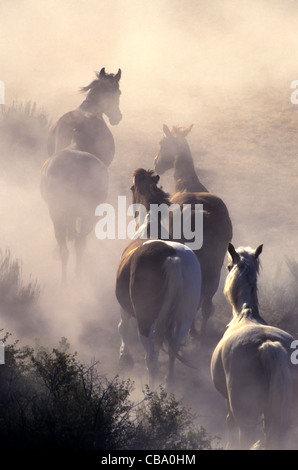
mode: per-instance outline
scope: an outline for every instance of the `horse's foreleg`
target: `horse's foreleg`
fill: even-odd
[[[202,342],[203,341],[204,341],[206,334],[207,322],[214,312],[215,308],[212,302],[212,297],[207,298],[203,299],[201,307],[202,319],[202,321],[199,336]]]
[[[130,316],[125,310],[121,309],[121,312],[120,321],[118,325],[118,329],[121,341],[119,360],[120,366],[125,367],[133,367],[134,362],[127,345],[127,341],[129,332]]]

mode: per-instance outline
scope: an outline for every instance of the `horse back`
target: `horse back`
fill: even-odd
[[[213,277],[213,271],[212,266],[217,266],[221,267],[227,250],[228,242],[232,240],[233,234],[233,229],[231,220],[225,203],[218,197],[210,193],[204,193],[187,192],[183,193],[175,193],[171,199],[171,204],[178,204],[181,208],[184,205],[191,205],[191,227],[194,231],[195,215],[196,209],[195,205],[203,205],[203,245],[201,249],[196,251],[203,270],[212,272]],[[182,242],[185,243],[185,241],[182,236]]]
[[[50,129],[48,134],[47,147],[48,155],[53,156],[58,152],[68,147],[71,143],[73,139],[74,130],[78,125],[81,126],[85,123],[88,128],[88,130],[80,136],[79,148],[97,157],[108,167],[111,163],[114,157],[115,151],[115,144],[113,136],[103,118],[83,111],[79,108],[64,114],[58,120]]]
[[[51,156],[55,154],[68,146],[72,140],[73,130],[75,126],[78,122],[82,113],[80,110],[73,110],[66,113],[58,119],[58,121],[52,125],[49,131],[48,135],[47,144],[47,148],[48,156]]]
[[[211,193],[203,192],[186,192],[180,193],[178,192],[173,195],[171,199],[171,204],[177,204],[182,207],[185,204],[192,205],[194,211],[194,205],[199,204],[203,205],[204,216],[209,218],[207,219],[211,221],[217,221],[218,224],[223,224],[223,228],[227,227],[226,228],[227,236],[232,238],[232,226],[228,210],[225,204],[222,199],[215,195]]]
[[[108,172],[104,164],[91,154],[70,149],[65,149],[60,152],[46,161],[42,169],[41,184],[41,188],[42,194],[46,201],[61,207],[66,206],[80,207],[85,204],[93,212],[96,206],[104,201],[106,197],[108,189]]]

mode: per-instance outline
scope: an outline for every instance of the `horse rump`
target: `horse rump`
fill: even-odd
[[[268,398],[264,412],[264,430],[266,438],[266,449],[280,449],[284,448],[286,435],[290,425],[290,417],[292,397],[292,385],[289,354],[279,341],[274,341],[268,340],[259,347],[260,357],[264,372],[268,380]]]

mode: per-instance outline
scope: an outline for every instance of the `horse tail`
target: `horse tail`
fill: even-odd
[[[168,256],[163,265],[165,288],[165,293],[163,302],[157,319],[155,325],[155,341],[158,347],[161,347],[167,340],[169,351],[179,360],[184,364],[190,367],[195,368],[179,354],[179,349],[180,345],[176,339],[175,334],[177,327],[177,323],[182,305],[183,289],[183,283],[182,260],[177,256]]]
[[[265,409],[264,416],[264,427],[266,438],[266,447],[274,449],[283,447],[283,440],[289,427],[290,421],[290,407],[292,395],[292,385],[288,351],[286,350],[280,342],[267,340],[259,349],[261,356],[261,361],[266,377],[268,377],[268,398]]]

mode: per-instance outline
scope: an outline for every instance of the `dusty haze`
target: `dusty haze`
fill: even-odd
[[[76,2],[72,0],[2,0],[0,4],[1,26],[0,78],[5,84],[5,96],[8,107],[14,100],[35,102],[54,120],[83,101],[78,89],[93,80],[95,71],[104,66],[109,73],[122,69],[120,107],[124,117],[118,126],[111,128],[116,142],[116,156],[110,168],[110,188],[108,202],[115,203],[118,194],[130,196],[131,175],[136,166],[151,169],[162,133],[162,125],[195,125],[188,138],[198,172],[204,184],[227,203],[234,226],[234,244],[256,246],[264,242],[260,285],[272,282],[278,272],[284,272],[284,255],[298,258],[297,237],[297,144],[298,106],[291,103],[291,81],[298,79],[298,12],[295,1],[242,1],[114,0]],[[115,274],[125,241],[109,240],[100,243],[93,234],[89,238],[86,256],[84,279],[80,285],[70,284],[66,291],[59,287],[60,265],[55,256],[55,243],[51,220],[39,192],[39,171],[46,154],[30,158],[26,149],[18,166],[2,173],[0,187],[1,249],[10,248],[14,257],[22,259],[25,281],[31,274],[41,285],[41,314],[30,321],[30,329],[23,324],[24,319],[6,319],[0,326],[23,341],[38,340],[54,346],[63,335],[87,362],[94,357],[101,362],[104,371],[112,376],[118,372],[118,355],[119,341],[117,329],[119,310],[114,294]],[[201,365],[197,376],[178,364],[179,393],[191,403],[207,430],[219,434],[224,431],[225,403],[210,385],[209,370],[210,351],[197,351],[190,345],[190,353]],[[222,283],[216,298],[217,310],[211,327],[221,334],[231,312],[222,296]],[[144,383],[142,349],[136,343],[137,367],[133,375],[139,386]],[[166,190],[173,190],[172,172],[160,178]],[[10,155],[1,155],[1,161],[10,159]]]

